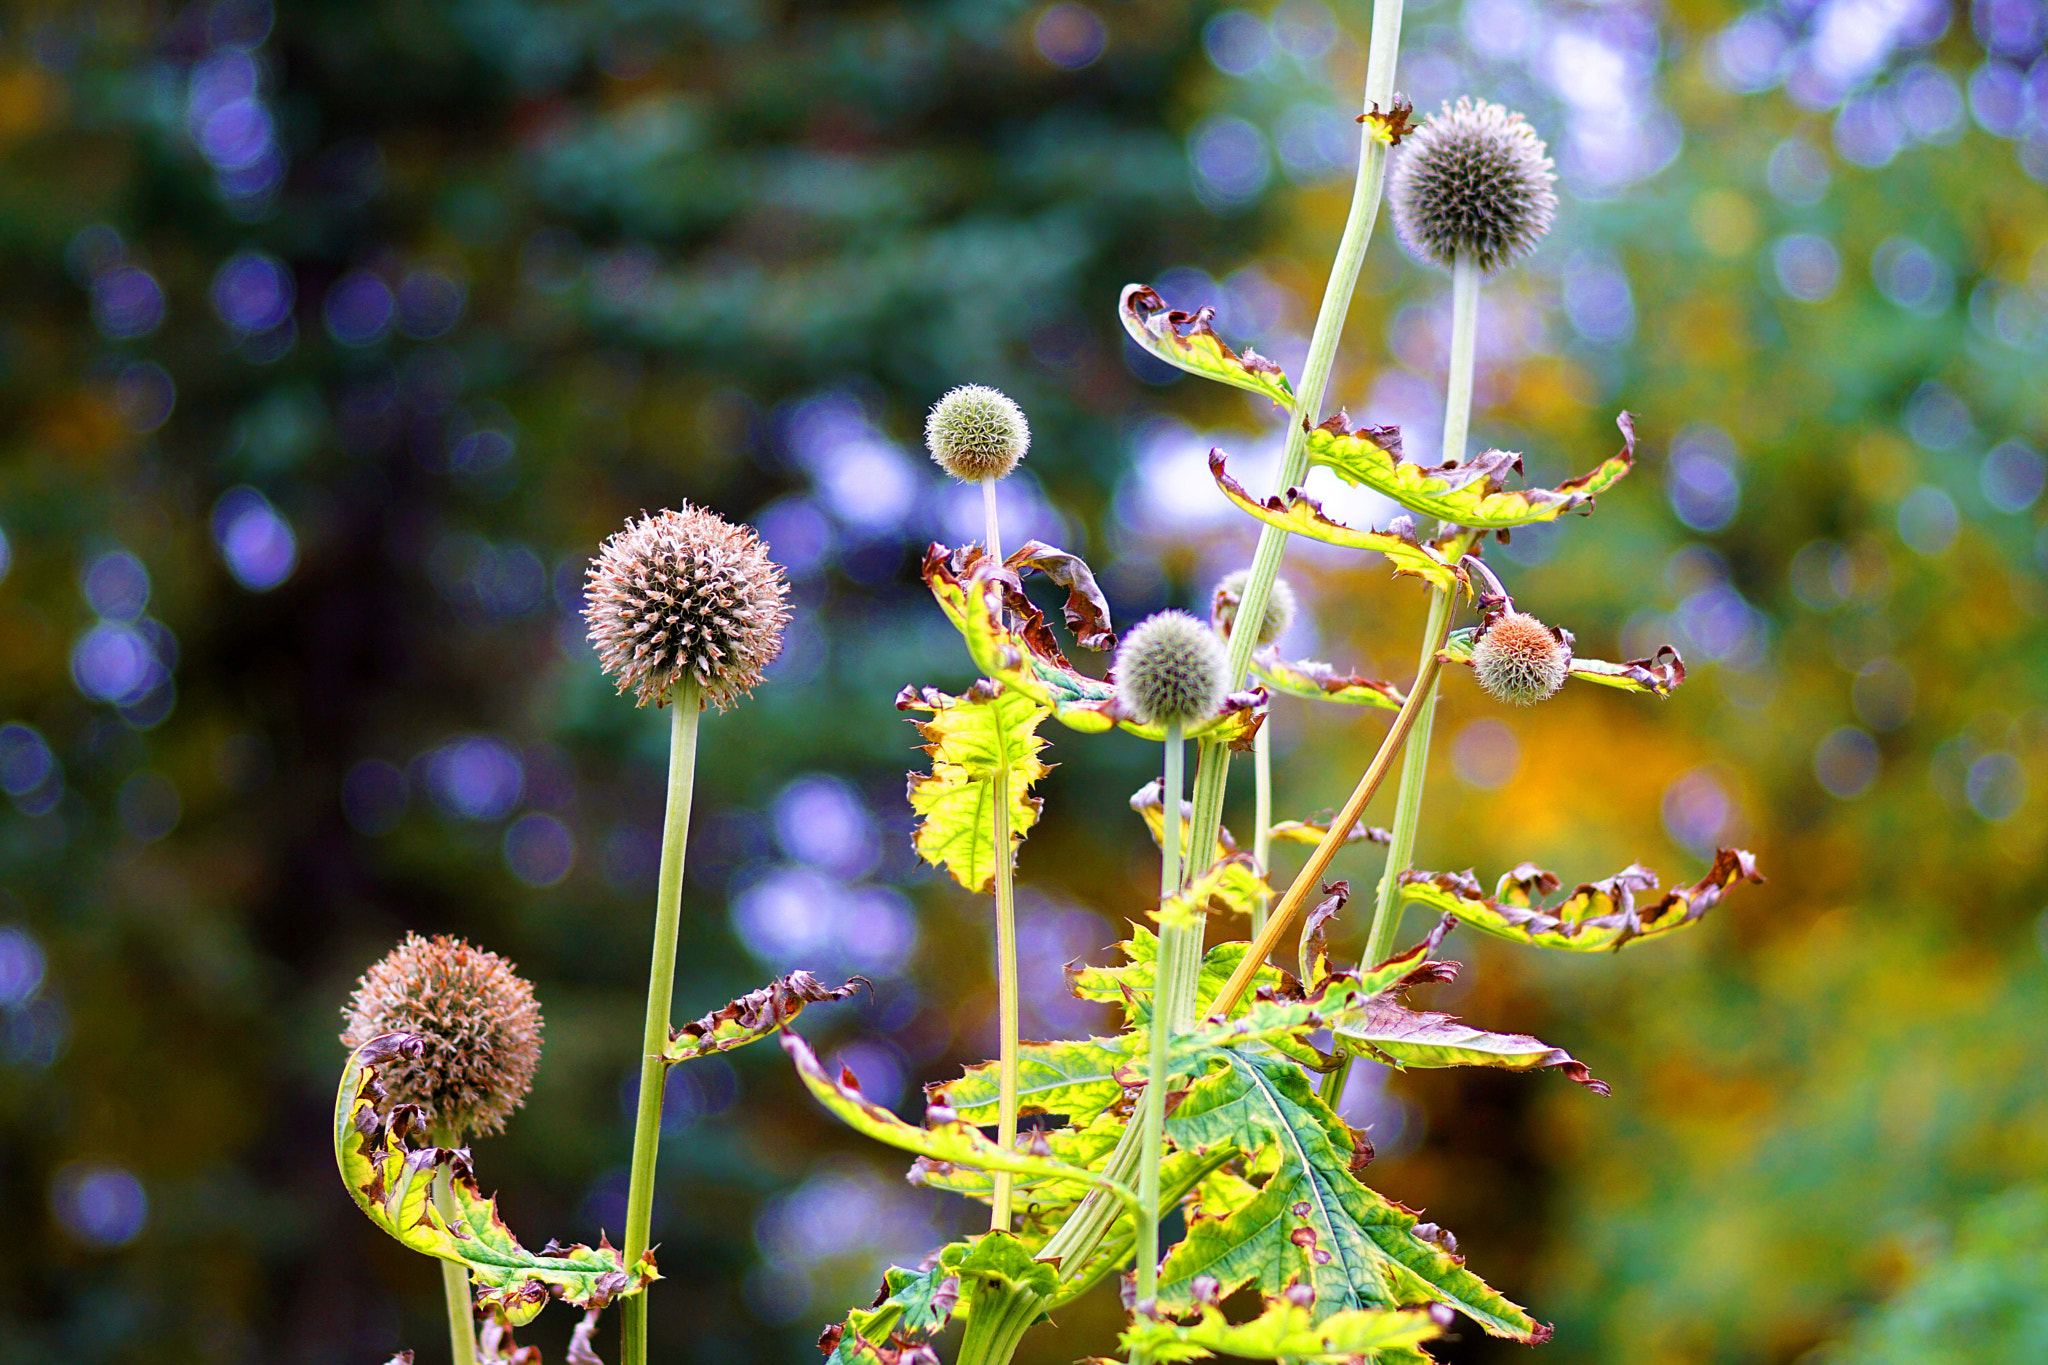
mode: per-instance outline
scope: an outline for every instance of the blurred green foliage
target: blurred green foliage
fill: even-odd
[[[874,1001],[807,1014],[802,1031],[897,1101],[992,1049],[985,908],[914,865],[902,785],[915,737],[890,704],[903,683],[964,684],[969,666],[914,577],[924,541],[972,539],[976,522],[915,448],[922,408],[953,382],[995,383],[1024,403],[1037,436],[1005,523],[1089,556],[1123,625],[1164,604],[1198,605],[1253,538],[1205,476],[1211,443],[1254,485],[1277,420],[1248,396],[1168,378],[1127,350],[1113,313],[1121,285],[1146,279],[1178,307],[1218,301],[1222,334],[1297,367],[1344,208],[1368,13],[1360,6],[700,0],[10,4],[0,31],[0,746],[0,1210],[0,1361],[367,1361],[440,1339],[432,1270],[367,1225],[336,1187],[325,1139],[348,983],[406,929],[464,934],[522,964],[548,1012],[548,1046],[531,1104],[477,1159],[523,1240],[618,1232],[661,773],[661,725],[603,685],[574,620],[581,562],[627,514],[688,499],[758,522],[797,583],[790,650],[754,703],[706,723],[678,1018],[795,966],[875,976]],[[1561,161],[1561,225],[1530,265],[1488,288],[1476,439],[1526,451],[1531,481],[1553,482],[1612,453],[1614,412],[1637,412],[1644,457],[1595,514],[1490,552],[1521,603],[1613,660],[1679,643],[1693,676],[1668,703],[1577,688],[1526,714],[1448,682],[1418,862],[1492,877],[1526,857],[1585,881],[1639,859],[1689,883],[1716,839],[1753,847],[1771,880],[1682,938],[1614,958],[1567,962],[1462,939],[1464,1012],[1557,1041],[1615,1086],[1610,1102],[1553,1079],[1456,1073],[1363,1078],[1348,1108],[1381,1142],[1373,1183],[1446,1225],[1492,1281],[1558,1324],[1553,1361],[1693,1362],[1855,1360],[2023,1359],[1985,1324],[2040,1317],[2042,1230],[1998,1202],[2048,1160],[2048,662],[2040,451],[2048,442],[2048,33],[2036,2],[1611,5],[1442,0],[1409,8],[1399,83],[1423,108],[1465,92],[1525,108]],[[689,1361],[809,1360],[809,1337],[963,1217],[818,1112],[766,1049],[678,1086],[657,1226],[663,1257],[697,1271],[653,1297],[653,1335]],[[1135,738],[1059,735],[1023,867],[1029,1032],[1076,1032],[1098,1020],[1060,995],[1060,963],[1108,945],[1145,897],[1149,841],[1124,804],[1157,754]],[[1413,452],[1434,449],[1446,286],[1381,235],[1370,255],[1333,391],[1360,421],[1406,423]],[[1405,682],[1422,601],[1371,561],[1301,546],[1286,570],[1314,611],[1289,650]],[[1376,743],[1384,716],[1280,705],[1280,813],[1334,805]],[[1109,1296],[1076,1305],[1025,1359],[1108,1349],[1117,1312]],[[1366,885],[1378,854],[1355,849],[1338,871]],[[1929,1260],[1929,1228],[1956,1225],[1956,1252]],[[1505,1359],[1475,1339],[1447,1359]]]

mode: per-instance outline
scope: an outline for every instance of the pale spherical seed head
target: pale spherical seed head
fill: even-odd
[[[1221,638],[1204,623],[1183,611],[1169,610],[1146,618],[1127,635],[1116,656],[1114,670],[1118,697],[1125,710],[1144,724],[1191,724],[1205,720],[1220,710],[1226,695],[1225,672],[1228,663]]]
[[[966,482],[1006,478],[1024,457],[1030,445],[1030,428],[1021,407],[1000,391],[983,385],[964,385],[947,392],[932,408],[926,422],[926,442],[935,462],[956,478]]]
[[[364,973],[344,1014],[348,1024],[340,1039],[351,1050],[385,1033],[402,1032],[417,1036],[424,1046],[416,1057],[401,1053],[381,1066],[379,1075],[397,1102],[421,1105],[431,1127],[464,1136],[501,1132],[506,1118],[522,1105],[540,1057],[542,1018],[532,988],[504,958],[443,935],[429,940],[410,933],[404,942]]]
[[[587,574],[585,618],[604,671],[616,678],[619,692],[634,691],[639,705],[665,705],[673,688],[687,676],[695,677],[705,702],[726,710],[761,681],[762,670],[779,654],[787,618],[785,576],[752,529],[730,523],[708,511],[685,504],[681,510],[645,515],[605,542]]]
[[[1263,613],[1255,643],[1260,646],[1271,644],[1290,628],[1298,611],[1298,599],[1286,579],[1276,578]],[[1212,596],[1212,625],[1226,641],[1231,636],[1250,571],[1242,568],[1227,575],[1217,584]]]
[[[1457,257],[1471,258],[1484,273],[1492,273],[1529,254],[1551,227],[1557,206],[1552,163],[1541,140],[1523,117],[1496,104],[1460,99],[1455,107],[1446,104],[1439,115],[1408,135],[1391,178],[1390,196],[1398,235],[1413,254],[1449,270]]]
[[[1546,624],[1527,613],[1506,612],[1481,634],[1473,652],[1473,664],[1480,686],[1496,699],[1515,705],[1531,705],[1555,695],[1566,679],[1571,653]]]

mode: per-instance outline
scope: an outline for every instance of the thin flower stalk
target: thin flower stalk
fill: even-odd
[[[629,1266],[649,1247],[666,1067],[664,1056],[668,1041],[680,917],[680,907],[701,709],[699,687],[694,677],[686,675],[672,693],[669,765],[654,934],[645,1011],[623,1256]],[[645,1365],[647,1358],[646,1295],[626,1299],[622,1305],[625,1365]]]
[[[1139,1194],[1144,1207],[1138,1226],[1136,1253],[1136,1297],[1141,1306],[1156,1298],[1159,1259],[1160,1167],[1163,1150],[1164,1103],[1172,1028],[1162,1020],[1158,1002],[1166,997],[1169,985],[1163,957],[1156,967],[1154,1001],[1144,1102]],[[1168,725],[1164,748],[1162,849],[1160,891],[1161,906],[1180,892],[1182,877],[1180,804],[1185,783],[1183,724],[1177,719]],[[1141,1365],[1141,1356],[1133,1355],[1131,1365]]]
[[[477,1365],[476,1315],[467,1268],[454,1262],[442,1261],[440,1267],[454,1365]],[[434,1179],[433,1200],[441,1215],[452,1222],[456,1213],[449,1171],[442,1171]],[[460,1147],[465,1139],[459,1130],[437,1126],[431,1139],[437,1147]]]
[[[997,1142],[1005,1150],[1015,1147],[1018,1120],[1019,980],[1015,916],[1014,861],[1011,853],[1009,756],[999,755],[992,782],[993,822],[994,895],[999,1051],[999,1114]],[[997,475],[981,478],[985,519],[985,551],[998,564],[1003,558],[996,491]],[[990,1229],[1006,1232],[1011,1226],[1014,1196],[1014,1175],[1008,1171],[994,1173]]]

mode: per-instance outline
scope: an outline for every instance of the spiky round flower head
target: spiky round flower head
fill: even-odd
[[[1262,616],[1254,644],[1261,646],[1271,644],[1290,629],[1298,610],[1298,599],[1286,579],[1275,578]],[[1250,570],[1240,569],[1225,576],[1217,585],[1212,596],[1212,623],[1218,634],[1227,640],[1231,636]]]
[[[505,959],[456,939],[409,934],[399,946],[364,972],[344,1013],[348,1024],[340,1039],[351,1050],[386,1032],[403,1032],[419,1036],[424,1046],[417,1056],[399,1055],[384,1065],[381,1076],[397,1102],[421,1105],[431,1127],[461,1135],[501,1132],[507,1117],[522,1105],[538,1063],[543,1021],[531,987]]]
[[[1527,706],[1547,699],[1559,690],[1567,675],[1571,654],[1562,640],[1536,617],[1512,610],[1499,616],[1480,636],[1471,656],[1476,675],[1483,689],[1500,701]]]
[[[980,385],[963,385],[950,390],[932,407],[926,422],[926,443],[935,462],[956,478],[966,483],[1007,477],[1026,454],[1030,443],[1030,428],[1021,407],[996,388]]]
[[[1396,228],[1405,246],[1417,256],[1449,270],[1456,257],[1468,257],[1489,275],[1531,252],[1551,227],[1557,205],[1552,161],[1526,118],[1499,105],[1462,98],[1409,135],[1393,173],[1390,194]]]
[[[785,576],[754,532],[687,503],[680,510],[644,515],[605,542],[587,573],[585,618],[604,671],[616,677],[619,691],[635,690],[638,705],[666,705],[671,689],[688,675],[697,679],[705,702],[726,710],[761,681],[762,670],[779,654],[787,616]]]
[[[1127,635],[1116,656],[1114,670],[1118,697],[1124,708],[1143,724],[1196,723],[1218,712],[1226,696],[1225,674],[1227,663],[1223,642],[1212,629],[1188,613],[1171,609],[1146,618]]]

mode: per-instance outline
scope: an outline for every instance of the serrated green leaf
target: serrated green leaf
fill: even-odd
[[[377,1226],[413,1251],[464,1266],[477,1292],[477,1306],[515,1327],[531,1320],[551,1297],[590,1310],[639,1292],[658,1275],[651,1252],[628,1270],[619,1253],[601,1240],[599,1247],[550,1245],[541,1253],[526,1251],[498,1216],[495,1199],[482,1196],[475,1182],[467,1151],[409,1144],[422,1131],[419,1107],[394,1103],[377,1075],[380,1066],[420,1044],[413,1035],[391,1032],[370,1040],[352,1052],[341,1077],[334,1119],[334,1150],[341,1178],[355,1203]],[[445,1216],[433,1199],[435,1180],[446,1175],[454,1216]]]
[[[843,1323],[827,1328],[818,1343],[828,1365],[892,1365],[900,1341],[907,1339],[922,1340],[944,1329],[951,1320],[961,1292],[960,1277],[953,1269],[940,1265],[936,1253],[919,1269],[892,1267],[886,1271],[880,1293],[871,1309],[854,1309]]]
[[[1048,711],[1017,690],[983,680],[957,698],[930,688],[919,693],[907,688],[897,699],[898,709],[930,711],[934,719],[917,725],[933,764],[931,774],[911,774],[908,791],[910,805],[920,819],[913,836],[914,848],[927,864],[944,867],[967,890],[985,893],[993,890],[998,855],[995,845],[996,775],[1008,773],[1009,848],[1002,853],[1010,859],[1036,822],[1043,801],[1030,794],[1030,788],[1050,770],[1038,756],[1047,742],[1035,732]]]
[[[1304,1365],[1342,1365],[1374,1352],[1397,1348],[1413,1350],[1442,1332],[1427,1310],[1363,1309],[1335,1313],[1317,1320],[1308,1308],[1278,1296],[1269,1298],[1259,1317],[1233,1325],[1215,1304],[1203,1304],[1198,1320],[1190,1324],[1140,1317],[1121,1335],[1119,1345],[1128,1354],[1142,1351],[1158,1362],[1183,1362],[1210,1358],[1218,1354],[1250,1360],[1288,1360]]]
[[[810,1048],[797,1034],[783,1033],[779,1039],[804,1084],[818,1101],[852,1128],[877,1141],[937,1162],[1016,1174],[1103,1188],[1122,1201],[1135,1205],[1136,1197],[1129,1189],[1106,1177],[1026,1150],[1006,1150],[946,1110],[937,1111],[923,1128],[905,1122],[887,1109],[866,1099],[851,1072],[843,1070],[840,1079],[831,1078]]]
[[[1464,570],[1433,547],[1422,543],[1406,528],[1383,531],[1357,530],[1327,517],[1318,501],[1296,487],[1260,502],[1227,473],[1225,456],[1213,450],[1208,461],[1212,477],[1230,502],[1265,524],[1329,544],[1381,553],[1391,561],[1396,574],[1419,576],[1441,590],[1469,591]]]
[[[977,545],[951,550],[935,544],[927,549],[922,575],[941,608],[960,633],[978,670],[1048,709],[1066,727],[1091,735],[1115,728],[1155,741],[1165,740],[1164,726],[1138,723],[1124,715],[1113,684],[1078,673],[1066,659],[1041,612],[1024,594],[1014,571],[989,559]],[[1185,739],[1220,739],[1236,747],[1248,747],[1264,712],[1262,691],[1230,693],[1218,715],[1186,729]],[[898,698],[898,707],[918,704],[919,690],[907,687]]]
[[[1018,1050],[1018,1101],[1020,1114],[1062,1114],[1071,1126],[1084,1127],[1123,1098],[1123,1085],[1116,1076],[1135,1062],[1142,1070],[1143,1054],[1129,1054],[1130,1034],[1114,1039],[1097,1038],[1022,1043]],[[959,1079],[926,1087],[929,1102],[952,1109],[963,1121],[980,1126],[995,1124],[999,1115],[999,1064],[993,1061],[970,1066]]]
[[[1568,677],[1616,689],[1666,697],[1686,680],[1686,671],[1683,659],[1675,648],[1667,644],[1660,647],[1650,658],[1634,660],[1619,664],[1572,655],[1568,665]],[[1463,628],[1450,633],[1438,655],[1443,662],[1471,666],[1479,631],[1474,628]]]
[[[1271,896],[1270,888],[1256,863],[1240,849],[1227,830],[1219,827],[1218,838],[1207,870],[1177,900],[1184,910],[1202,908],[1248,915]],[[1163,840],[1165,826],[1161,783],[1155,780],[1130,797],[1129,806],[1142,817],[1157,846]],[[1192,822],[1192,802],[1181,801],[1181,846],[1185,852]]]
[[[1205,306],[1192,313],[1170,309],[1162,297],[1148,285],[1130,284],[1122,292],[1119,314],[1127,333],[1147,352],[1181,370],[1265,396],[1286,412],[1293,410],[1294,392],[1281,368],[1248,348],[1240,357],[1213,330],[1214,307]]]
[[[1438,1300],[1464,1313],[1490,1334],[1536,1343],[1549,1331],[1465,1268],[1462,1261],[1440,1244],[1417,1234],[1417,1216],[1362,1185],[1352,1171],[1352,1132],[1317,1098],[1304,1072],[1284,1059],[1226,1046],[1211,1048],[1201,1060],[1205,1068],[1167,1121],[1167,1135],[1179,1148],[1199,1150],[1224,1141],[1249,1150],[1277,1144],[1281,1160],[1256,1197],[1222,1218],[1195,1218],[1162,1267],[1158,1302],[1170,1312],[1185,1313],[1250,1283],[1271,1294],[1300,1283],[1315,1295],[1310,1310],[1317,1319],[1348,1310],[1407,1307]]]
[[[1737,881],[1763,882],[1750,852],[1722,848],[1706,876],[1691,887],[1671,891],[1647,906],[1637,904],[1637,894],[1657,889],[1657,874],[1637,864],[1603,881],[1581,886],[1560,902],[1542,907],[1537,899],[1560,886],[1557,876],[1525,862],[1503,876],[1493,898],[1486,897],[1470,874],[1411,872],[1403,875],[1403,903],[1421,903],[1455,917],[1457,922],[1497,937],[1541,947],[1572,951],[1616,950],[1632,941],[1661,936],[1698,922]]]
[[[1251,667],[1252,674],[1277,692],[1313,700],[1397,711],[1405,702],[1405,694],[1391,683],[1369,679],[1353,674],[1341,674],[1331,665],[1317,661],[1290,661],[1282,659],[1269,647],[1254,656]]]
[[[1594,498],[1629,472],[1636,440],[1631,415],[1623,411],[1616,420],[1625,442],[1623,449],[1588,473],[1551,489],[1506,489],[1504,475],[1521,467],[1521,455],[1492,449],[1467,462],[1429,467],[1402,459],[1398,432],[1391,428],[1356,428],[1342,412],[1307,432],[1306,449],[1310,464],[1326,467],[1346,482],[1374,490],[1413,512],[1460,526],[1478,529],[1502,529],[1555,520],[1560,514],[1582,508],[1590,512]]]
[[[1133,937],[1115,946],[1126,961],[1110,967],[1071,965],[1067,968],[1068,989],[1078,998],[1123,1006],[1128,1027],[1141,1027],[1148,1023],[1158,938],[1141,925],[1133,925]],[[1228,941],[1206,951],[1198,979],[1196,997],[1197,1018],[1207,1013],[1250,947],[1245,941]],[[1246,992],[1247,1001],[1266,988],[1281,993],[1299,993],[1299,986],[1292,976],[1269,963],[1261,964]],[[1232,1013],[1241,1013],[1248,1005],[1242,1000]]]
[[[836,1001],[855,993],[865,983],[860,977],[837,988],[828,988],[811,973],[799,970],[781,977],[672,1032],[663,1060],[673,1063],[727,1051],[767,1037],[788,1025],[808,1004]]]

